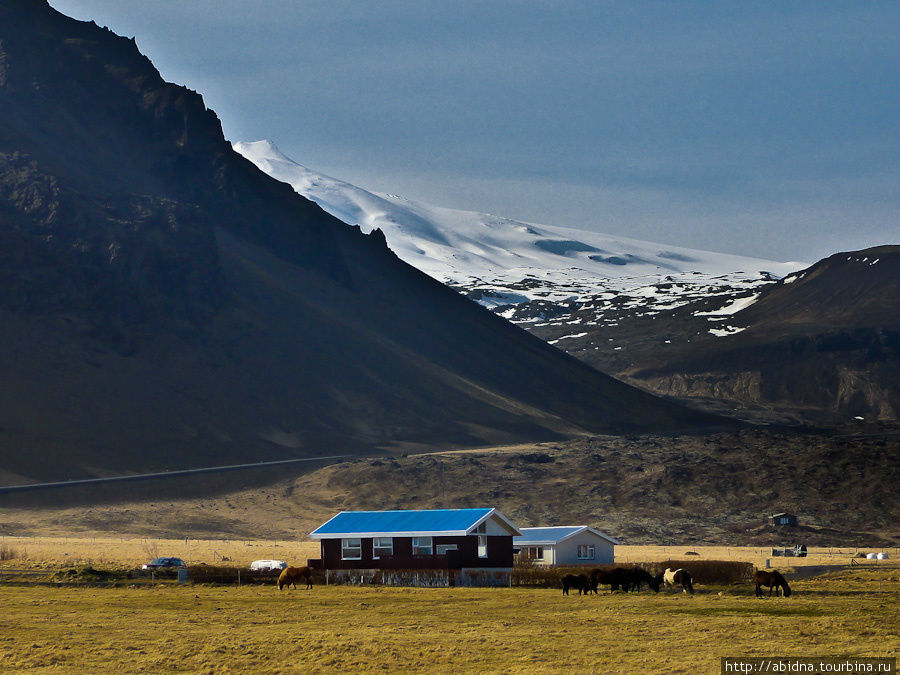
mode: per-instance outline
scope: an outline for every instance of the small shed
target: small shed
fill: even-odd
[[[538,565],[562,565],[605,564],[614,562],[614,546],[619,543],[607,534],[588,526],[565,526],[521,528],[522,535],[515,537],[513,541],[520,560],[528,560]]]
[[[777,513],[770,516],[770,522],[773,527],[794,527],[798,526],[798,519],[796,515],[784,512]]]
[[[310,534],[311,538],[320,541],[322,566],[328,578],[340,578],[345,581],[368,582],[398,585],[452,586],[457,585],[508,585],[513,563],[513,537],[522,533],[509,519],[494,508],[382,511],[348,511],[339,513]]]

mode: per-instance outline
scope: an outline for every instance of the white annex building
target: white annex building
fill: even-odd
[[[618,542],[606,534],[588,526],[559,526],[557,527],[543,527],[521,528],[522,536],[514,536],[513,547],[518,550],[521,557],[532,560],[535,564],[552,565],[602,564],[614,562],[614,547]]]

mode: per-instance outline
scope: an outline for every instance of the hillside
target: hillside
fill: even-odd
[[[595,436],[573,440],[429,454],[360,459],[278,477],[246,472],[240,476],[207,476],[203,485],[177,478],[118,486],[112,485],[0,496],[0,533],[13,536],[115,532],[137,536],[306,539],[307,533],[342,509],[447,508],[487,505],[497,507],[521,526],[590,523],[627,544],[837,545],[894,546],[900,541],[900,502],[893,487],[900,479],[896,425],[861,429],[845,429],[835,434],[813,434],[761,429],[732,433],[629,437]],[[773,532],[767,517],[782,510],[798,514],[801,526]]]
[[[567,437],[588,431],[622,433],[706,427],[722,422],[653,397],[597,372],[495,316],[396,258],[377,229],[368,234],[341,222],[232,151],[217,118],[196,92],[165,82],[134,42],[93,24],[71,20],[36,0],[0,0],[0,337],[0,478],[6,483],[316,455],[427,446],[465,446]]]
[[[270,141],[234,144],[237,150],[264,171],[284,181],[346,223],[358,223],[365,230],[382,228],[391,249],[406,261],[568,353],[640,387],[724,414],[768,422],[833,425],[855,417],[898,420],[896,316],[900,316],[896,246],[836,255],[811,267],[667,246],[597,233],[514,221],[490,215],[439,208],[385,194],[375,194],[301,166],[279,152]]]
[[[706,317],[715,321],[705,333],[667,354],[666,360],[643,358],[626,371],[632,380],[673,396],[772,410],[816,423],[832,424],[857,418],[869,420],[900,420],[900,246],[884,246],[859,251],[838,253],[765,289],[757,298],[748,298],[739,311],[714,313]]]

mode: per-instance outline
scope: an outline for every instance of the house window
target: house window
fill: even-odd
[[[544,555],[543,547],[526,547],[525,552],[525,557],[532,560],[537,559],[543,559]]]
[[[393,539],[389,537],[381,538],[377,537],[373,539],[373,559],[378,559],[382,557],[388,557],[393,555]]]
[[[432,537],[428,536],[429,537],[414,537],[412,540],[412,551],[413,555],[433,555],[433,550]]]
[[[478,535],[478,558],[488,558],[488,551],[487,536],[483,535]]]
[[[342,560],[361,560],[361,540],[358,538],[350,538],[348,539],[342,539]]]
[[[436,555],[446,555],[447,551],[454,551],[458,549],[457,544],[440,544],[435,546]]]
[[[580,560],[593,560],[595,557],[595,545],[578,545],[577,550],[577,558]]]

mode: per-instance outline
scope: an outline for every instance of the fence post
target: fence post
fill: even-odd
[[[241,584],[241,572],[239,568],[237,572],[238,585],[240,588]]]

